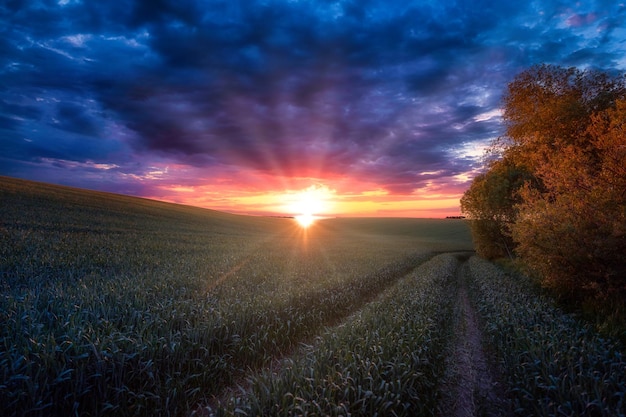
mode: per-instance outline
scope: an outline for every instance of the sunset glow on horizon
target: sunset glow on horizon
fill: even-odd
[[[12,2],[0,7],[4,43],[0,69],[0,175],[149,198],[241,214],[280,216],[316,215],[321,216],[442,217],[460,215],[459,199],[482,168],[484,148],[505,131],[501,110],[502,95],[516,74],[532,65],[542,63],[617,71],[626,70],[625,7],[623,3],[607,4],[589,0],[568,4],[555,0],[535,2],[458,2],[379,0],[318,2],[284,0],[149,2],[130,0],[92,5],[81,0],[50,2]]]
[[[405,195],[393,195],[382,189],[375,189],[365,182],[365,189],[359,182],[337,181],[328,181],[329,186],[321,183],[321,179],[310,180],[311,186],[295,189],[276,189],[262,190],[259,186],[237,190],[228,184],[222,188],[216,185],[180,186],[166,186],[161,189],[153,188],[157,193],[145,197],[158,200],[200,207],[238,214],[278,216],[339,217],[410,217],[437,218],[459,214],[459,200],[465,188],[465,178],[459,178],[455,183],[453,179],[446,183],[448,188],[433,186],[424,190]]]

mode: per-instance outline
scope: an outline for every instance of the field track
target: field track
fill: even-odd
[[[435,355],[431,359],[438,370],[433,374],[421,374],[418,370],[420,362],[414,363],[410,386],[424,386],[420,391],[394,392],[403,399],[404,403],[387,401],[388,408],[382,410],[353,408],[345,411],[353,415],[371,415],[382,411],[382,415],[428,415],[470,417],[481,415],[494,416],[504,415],[496,393],[496,384],[492,378],[482,345],[482,337],[474,310],[469,303],[466,285],[467,263],[468,254],[458,253],[436,255],[400,279],[395,288],[381,289],[376,298],[364,303],[360,308],[344,321],[324,330],[311,345],[307,344],[289,357],[280,358],[271,368],[255,372],[246,378],[246,383],[237,387],[230,387],[219,397],[219,401],[213,402],[206,408],[197,410],[198,415],[212,416],[238,414],[233,410],[250,415],[288,415],[291,401],[278,406],[285,396],[299,398],[298,413],[317,415],[333,415],[336,410],[319,408],[319,404],[330,399],[319,397],[319,392],[330,392],[331,397],[338,395],[322,381],[328,380],[336,367],[351,369],[352,364],[340,363],[327,368],[322,365],[321,374],[315,376],[315,389],[302,389],[301,385],[307,385],[297,378],[299,372],[320,368],[317,350],[324,352],[328,343],[337,349],[337,340],[341,341],[339,345],[354,346],[362,338],[366,340],[370,337],[359,333],[346,333],[345,329],[353,326],[373,311],[380,313],[380,305],[395,305],[413,282],[445,282],[446,296],[456,292],[458,301],[453,298],[441,304],[449,314],[442,314],[436,321],[441,347],[447,353],[443,356]],[[385,325],[377,315],[367,327],[365,331],[385,332]],[[382,350],[360,360],[368,363],[376,363],[385,354]],[[272,384],[283,388],[261,399],[262,391]],[[356,374],[350,381],[350,385],[359,385],[372,378],[370,371],[363,382]],[[368,400],[376,403],[372,397],[349,399],[355,403]],[[392,360],[386,366],[400,366]],[[403,320],[415,320],[415,317],[405,316]],[[413,353],[411,346],[404,355]],[[430,285],[425,285],[425,290],[431,291]],[[415,293],[416,299],[420,299],[420,293]],[[260,408],[260,403],[270,408]],[[245,399],[248,394],[254,399]],[[226,405],[226,409],[221,409],[220,405]],[[332,398],[336,404],[338,398]]]
[[[460,262],[455,262],[455,272],[452,276],[452,288],[456,289],[457,298],[454,304],[454,314],[445,318],[439,327],[450,329],[449,343],[446,348],[445,371],[436,377],[440,379],[438,391],[433,393],[435,407],[429,410],[421,410],[421,415],[436,415],[440,417],[466,417],[485,416],[492,417],[510,415],[504,398],[504,390],[500,381],[494,378],[492,368],[488,361],[483,345],[483,338],[476,312],[470,302],[467,289],[468,269],[467,258],[472,255],[459,252],[453,254]],[[365,300],[358,310],[344,320],[323,330],[312,344],[301,342],[302,347],[291,355],[275,359],[271,367],[252,372],[237,385],[228,387],[206,407],[199,407],[194,414],[200,416],[229,415],[234,411],[220,408],[225,405],[236,403],[240,412],[245,401],[246,392],[251,393],[255,390],[254,384],[267,384],[269,379],[280,380],[282,371],[287,367],[315,367],[310,362],[317,346],[324,344],[324,338],[340,332],[368,310],[374,308],[373,304],[388,302],[393,290],[381,288],[372,299]],[[414,415],[415,409],[400,407],[399,410],[392,409],[388,410],[396,415]],[[418,270],[414,275],[412,270],[400,277],[400,281],[414,279],[425,271]],[[273,408],[268,414],[282,415],[287,410]],[[277,393],[276,402],[285,394],[298,396],[298,393],[283,392]],[[442,278],[446,275],[446,268],[433,271]],[[319,398],[300,398],[304,402],[309,401],[320,402]],[[249,414],[258,414],[262,410],[254,409],[245,411]],[[351,410],[354,415],[368,415],[367,412]],[[332,411],[326,410],[320,414],[332,414]],[[307,410],[302,404],[298,410]],[[418,268],[417,263],[413,269]],[[360,381],[352,381],[356,384]]]
[[[304,345],[296,352],[280,359],[279,365],[257,371],[250,375],[245,386],[232,389],[209,407],[198,409],[196,414],[205,416],[264,415],[367,416],[371,415],[458,417],[489,416],[625,416],[626,366],[620,344],[589,332],[588,327],[557,310],[551,302],[533,291],[521,277],[508,277],[492,264],[463,252],[438,254],[424,262],[338,324],[326,328],[311,345]]]
[[[458,292],[457,310],[454,319],[452,343],[447,361],[447,379],[444,383],[441,390],[443,399],[439,412],[439,416],[461,417],[485,416],[489,417],[505,415],[505,405],[500,399],[504,397],[503,389],[499,380],[494,377],[494,372],[487,359],[487,354],[483,346],[483,337],[476,310],[470,303],[467,286],[468,272],[467,258],[463,257],[463,263],[457,268]]]

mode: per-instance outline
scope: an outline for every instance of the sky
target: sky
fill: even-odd
[[[523,69],[543,63],[616,72],[626,71],[626,6],[619,0],[558,1],[442,0],[148,0],[140,1],[42,0],[24,1],[4,0],[0,6],[0,175],[164,200],[235,213],[259,215],[291,215],[441,217],[460,214],[459,199],[481,167],[484,148],[503,132],[500,107],[507,84]]]

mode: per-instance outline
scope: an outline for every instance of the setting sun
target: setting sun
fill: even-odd
[[[301,227],[306,228],[310,226],[316,219],[316,217],[312,215],[308,214],[301,214],[303,215],[298,215],[294,217],[294,218]]]
[[[313,185],[303,190],[289,193],[284,196],[286,203],[284,207],[285,211],[293,215],[296,221],[303,227],[309,227],[315,220],[321,216],[329,214],[333,207],[332,198],[335,192],[327,187],[322,185]]]

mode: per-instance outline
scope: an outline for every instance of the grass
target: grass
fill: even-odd
[[[304,347],[297,358],[285,360],[277,372],[269,370],[251,380],[252,387],[245,396],[231,398],[225,407],[219,410],[218,415],[266,415],[279,416],[302,415],[336,416],[347,415],[387,415],[400,416],[435,415],[438,402],[438,389],[445,367],[444,351],[448,342],[451,322],[447,319],[451,314],[456,286],[453,278],[458,262],[453,256],[445,254],[436,257],[423,264],[339,326],[330,328],[312,345]]]
[[[578,321],[558,308],[553,300],[539,294],[528,279],[523,276],[507,274],[501,269],[486,261],[473,257],[470,261],[471,278],[470,283],[471,294],[478,310],[484,321],[485,332],[496,357],[501,372],[505,377],[512,409],[515,415],[566,416],[626,416],[626,359],[623,346],[619,341],[602,337],[594,330],[591,324]]]
[[[240,216],[135,198],[4,178],[0,178],[0,274],[3,282],[0,291],[0,400],[7,415],[186,415],[252,370],[261,368],[322,332],[325,327],[343,320],[438,251],[471,249],[470,234],[463,222],[444,220],[392,219],[379,223],[373,219],[326,219],[304,231],[291,219]]]

